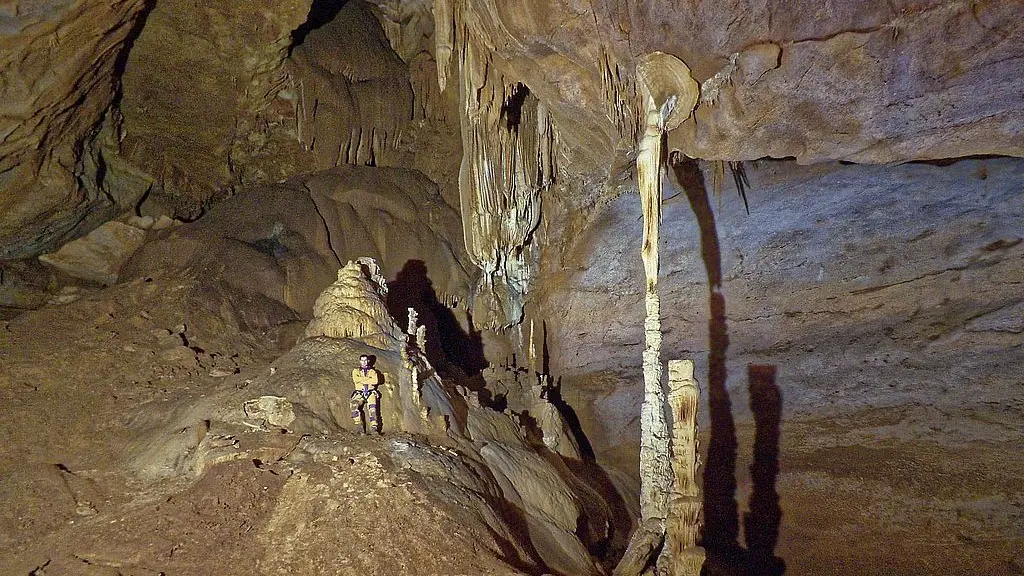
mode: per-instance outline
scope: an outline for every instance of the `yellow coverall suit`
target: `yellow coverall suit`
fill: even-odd
[[[378,372],[372,368],[355,368],[352,372],[352,377],[355,389],[350,398],[351,414],[353,420],[360,431],[379,432],[379,403],[380,395],[376,388],[379,381]],[[363,424],[362,418],[364,405],[365,407],[367,426]]]

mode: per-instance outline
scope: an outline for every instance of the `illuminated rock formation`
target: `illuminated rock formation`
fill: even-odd
[[[351,261],[338,271],[338,280],[327,288],[316,301],[313,308],[314,318],[305,331],[305,337],[326,336],[332,338],[355,338],[377,348],[386,349],[395,347],[396,343],[404,341],[404,335],[391,318],[380,295],[380,288],[368,281],[362,270],[362,264]]]
[[[643,519],[666,517],[667,496],[672,479],[669,458],[669,433],[665,417],[665,398],[662,384],[660,299],[657,286],[659,262],[658,244],[661,215],[663,158],[661,142],[665,131],[673,129],[689,116],[697,102],[698,88],[685,64],[673,56],[661,53],[652,53],[643,58],[637,66],[646,117],[643,135],[638,145],[637,177],[643,212],[644,228],[641,254],[644,264],[646,283],[645,301],[646,315],[644,326],[646,344],[643,354],[645,394],[641,417],[641,512]]]
[[[556,136],[546,106],[523,84],[502,74],[492,62],[493,47],[483,42],[477,13],[463,3],[446,0],[437,0],[434,5],[436,52],[438,56],[438,81],[443,89],[447,84],[449,60],[453,54],[459,67],[460,114],[463,154],[459,178],[459,186],[466,247],[471,259],[485,273],[477,287],[478,305],[493,327],[507,327],[521,322],[523,303],[533,275],[531,235],[541,220],[541,194],[554,180],[554,151]]]
[[[672,416],[672,455],[673,483],[668,503],[665,544],[658,562],[659,567],[672,576],[699,576],[704,560],[704,549],[697,545],[702,526],[701,515],[703,503],[696,477],[699,461],[697,453],[697,411],[699,396],[697,384],[693,377],[693,362],[689,360],[674,360],[669,362],[669,400]]]

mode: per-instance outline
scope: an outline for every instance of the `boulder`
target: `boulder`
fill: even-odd
[[[40,256],[40,261],[72,277],[106,285],[116,284],[121,267],[145,241],[146,232],[134,226],[110,220],[84,237],[70,242],[61,247],[57,252]]]

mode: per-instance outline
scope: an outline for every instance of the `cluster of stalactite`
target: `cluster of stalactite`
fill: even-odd
[[[470,258],[484,273],[477,292],[483,302],[491,302],[487,315],[493,327],[506,327],[522,322],[524,299],[533,276],[532,235],[541,219],[541,192],[553,183],[555,174],[554,156],[556,134],[546,107],[524,84],[505,76],[492,59],[493,49],[481,39],[485,36],[475,30],[481,24],[467,3],[457,0],[436,0],[434,4],[436,51],[439,83],[443,90],[447,85],[453,58],[458,68],[460,111],[463,152],[459,184],[466,247]]]
[[[423,91],[416,95],[410,82],[413,75],[410,66],[421,64],[414,46],[399,35],[386,17],[377,19],[369,8],[359,3],[350,3],[329,22],[309,32],[304,41],[292,48],[280,79],[267,94],[289,101],[294,125],[287,127],[305,152],[311,153],[319,169],[348,164],[355,165],[388,166],[398,164],[398,151],[404,131],[416,112],[432,95]],[[386,49],[387,43],[392,43],[392,50]]]
[[[601,57],[600,65],[601,69],[602,89],[606,106],[606,116],[615,126],[619,137],[629,142],[639,142],[643,132],[645,117],[645,104],[633,78],[632,70],[620,64],[612,54],[604,52]]]

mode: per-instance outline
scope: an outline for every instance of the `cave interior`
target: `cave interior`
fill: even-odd
[[[1017,1],[669,2],[443,0],[13,0],[0,7],[0,500],[0,575],[292,574],[769,575],[1024,574],[1024,5]],[[365,355],[378,381],[379,430],[367,404],[352,404],[353,372]]]

